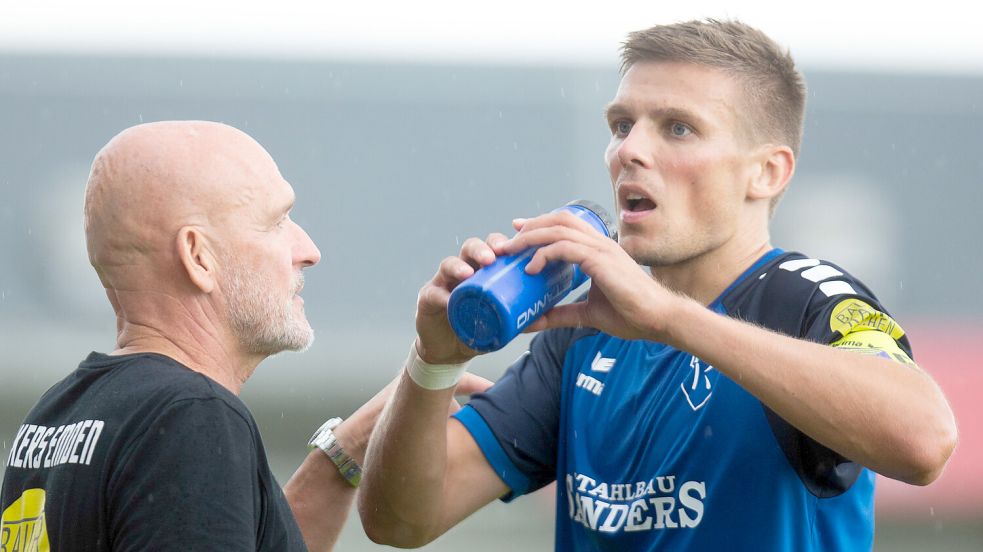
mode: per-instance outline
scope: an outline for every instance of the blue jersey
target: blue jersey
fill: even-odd
[[[540,333],[494,387],[472,399],[455,417],[470,431],[489,462],[511,490],[505,501],[556,481],[556,550],[727,550],[794,550],[798,552],[872,549],[874,474],[811,439],[776,415],[736,383],[694,355],[656,342],[620,339],[592,329],[556,329]],[[738,278],[707,308],[784,334],[911,363],[907,337],[864,285],[833,264],[774,249]]]

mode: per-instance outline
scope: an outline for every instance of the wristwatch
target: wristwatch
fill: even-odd
[[[342,418],[336,417],[328,420],[315,431],[308,443],[310,449],[317,447],[325,453],[331,461],[335,464],[343,478],[351,485],[357,488],[360,482],[362,470],[358,463],[346,453],[336,439],[332,430],[342,423]]]

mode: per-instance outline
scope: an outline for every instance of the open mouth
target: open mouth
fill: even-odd
[[[626,210],[632,212],[650,211],[656,208],[655,202],[648,198],[637,194],[629,194],[626,198],[625,202]]]

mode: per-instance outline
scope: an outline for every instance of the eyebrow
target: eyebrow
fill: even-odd
[[[670,107],[665,108],[647,109],[644,112],[657,118],[663,118],[701,123],[706,120],[695,112],[686,109]],[[610,121],[615,118],[631,115],[632,111],[623,104],[617,103],[612,103],[605,106],[604,113],[605,120]]]
[[[282,208],[275,211],[275,215],[274,220],[279,220],[285,216],[291,211],[294,206],[297,198],[293,196],[286,205]]]

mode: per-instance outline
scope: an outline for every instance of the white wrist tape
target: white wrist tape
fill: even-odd
[[[454,387],[464,374],[471,360],[460,364],[453,364],[439,365],[426,363],[419,357],[415,343],[411,345],[410,352],[404,367],[413,381],[419,386],[429,390],[440,390]]]

